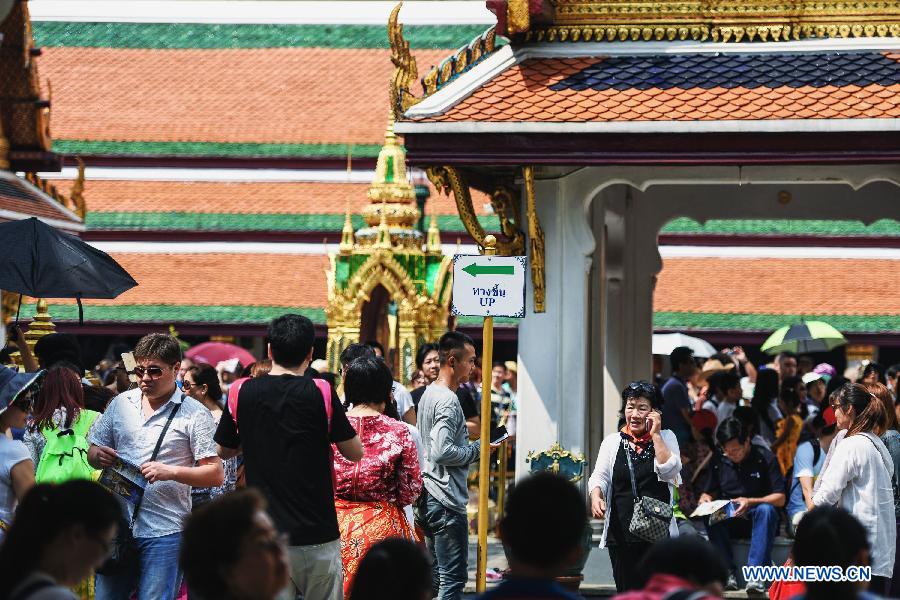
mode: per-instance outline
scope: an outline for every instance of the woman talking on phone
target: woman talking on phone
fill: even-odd
[[[621,392],[625,422],[621,430],[603,439],[589,484],[593,517],[605,519],[600,547],[608,547],[617,592],[638,588],[636,569],[638,564],[654,542],[677,534],[677,526],[671,509],[673,490],[680,482],[681,461],[677,439],[671,430],[661,430],[661,394],[656,386],[646,381],[634,381]]]

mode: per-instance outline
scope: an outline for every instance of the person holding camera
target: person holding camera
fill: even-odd
[[[608,547],[617,592],[641,587],[636,567],[655,541],[678,535],[677,526],[672,509],[674,488],[680,483],[681,459],[677,438],[672,431],[661,429],[662,417],[660,413],[662,398],[657,386],[645,381],[634,381],[622,391],[625,424],[621,430],[606,437],[601,445],[594,470],[589,480],[592,513],[595,518],[604,519],[604,528],[599,547]]]

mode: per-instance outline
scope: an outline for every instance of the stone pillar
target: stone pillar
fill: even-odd
[[[589,374],[588,338],[589,334],[589,285],[594,244],[586,210],[587,182],[575,177],[541,180],[540,173],[535,185],[537,213],[545,234],[546,313],[534,313],[532,303],[533,293],[529,276],[526,292],[526,316],[519,324],[519,364],[516,474],[520,478],[529,470],[525,459],[530,451],[544,451],[557,441],[567,450],[584,452],[586,436],[585,407],[588,396]]]

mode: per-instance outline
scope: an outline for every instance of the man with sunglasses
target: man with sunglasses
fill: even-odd
[[[222,462],[217,455],[214,441],[215,425],[211,413],[201,404],[178,389],[176,379],[182,356],[178,341],[169,334],[154,333],[143,337],[134,349],[139,387],[116,396],[92,428],[88,438],[90,445],[88,460],[96,468],[112,467],[119,459],[139,467],[147,483],[132,531],[138,555],[137,564],[113,574],[96,576],[96,600],[117,600],[128,597],[137,589],[137,600],[155,600],[175,597],[181,579],[178,562],[183,520],[191,513],[191,488],[221,486],[224,476]],[[154,460],[153,453],[158,444],[159,449]]]

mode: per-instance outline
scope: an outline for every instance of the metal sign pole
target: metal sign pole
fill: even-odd
[[[483,379],[487,384],[482,386],[480,449],[479,480],[478,525],[478,542],[476,580],[476,591],[480,594],[485,592],[486,586],[488,515],[488,500],[490,484],[490,453],[491,396],[490,375],[492,366],[493,342],[493,316],[486,316],[483,323],[482,372],[487,375],[489,379]],[[496,238],[492,235],[487,235],[484,240],[483,255],[496,255]]]

